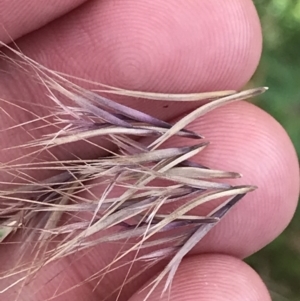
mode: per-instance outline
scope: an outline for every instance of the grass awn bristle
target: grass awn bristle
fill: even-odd
[[[37,116],[27,123],[44,122],[43,127],[51,126],[56,129],[51,133],[14,148],[33,149],[27,157],[39,155],[43,151],[50,153],[52,149],[81,141],[89,142],[91,138],[101,137],[115,147],[113,151],[106,149],[108,155],[92,159],[81,158],[57,160],[53,154],[53,160],[38,160],[21,163],[16,160],[1,165],[1,179],[8,175],[13,175],[15,181],[1,183],[4,188],[0,192],[2,203],[0,213],[0,242],[5,243],[21,232],[30,244],[34,260],[28,261],[21,259],[14,268],[0,275],[2,281],[9,284],[2,289],[2,293],[17,287],[22,287],[49,264],[76,253],[87,250],[103,243],[132,242],[129,247],[115,258],[111,265],[85,281],[99,279],[117,264],[123,265],[122,259],[132,252],[136,252],[135,261],[145,262],[147,267],[167,259],[168,263],[149,285],[146,300],[157,286],[164,280],[163,294],[170,288],[180,262],[201,240],[211,229],[217,225],[237,202],[256,188],[250,185],[236,186],[228,184],[225,180],[241,177],[237,172],[214,170],[193,162],[192,158],[208,146],[207,141],[198,133],[188,130],[188,125],[196,119],[219,107],[238,100],[251,98],[264,92],[267,88],[256,88],[240,92],[234,91],[220,91],[207,93],[175,94],[151,93],[127,90],[103,85],[96,91],[87,90],[71,81],[66,75],[50,70],[27,57],[19,51],[6,45],[2,45],[11,52],[14,58],[3,54],[1,59],[6,59],[43,84],[54,104],[46,117]],[[170,101],[184,101],[211,100],[172,124],[101,96],[102,94]],[[200,216],[193,214],[194,209],[204,204],[222,198],[222,203],[206,216]],[[177,147],[164,147],[165,142],[175,136],[181,136],[194,142],[191,146]],[[29,175],[42,169],[52,175],[39,181]],[[63,214],[70,216],[83,213],[88,219],[69,219],[62,223]],[[102,187],[102,195],[94,195],[93,190],[97,185]],[[20,249],[26,249],[26,244],[20,240]],[[124,280],[124,284],[138,276],[136,275]],[[165,182],[163,187],[157,185],[157,180]],[[140,137],[148,139],[149,143],[141,142]],[[117,195],[111,193],[116,189],[122,192]],[[65,103],[60,99],[68,99],[71,105]],[[116,230],[107,234],[107,230]],[[140,249],[144,253],[138,256]]]

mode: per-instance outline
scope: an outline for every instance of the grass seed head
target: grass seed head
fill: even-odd
[[[29,155],[38,158],[42,151],[52,152],[52,148],[82,141],[91,142],[90,138],[101,137],[114,146],[113,151],[107,149],[108,155],[90,159],[79,158],[59,160],[53,155],[53,160],[38,160],[20,163],[16,160],[1,165],[1,179],[8,175],[14,175],[14,181],[2,182],[0,213],[0,242],[6,243],[21,232],[20,249],[26,251],[28,241],[35,260],[25,261],[22,256],[14,268],[1,274],[1,279],[9,284],[3,288],[2,293],[15,287],[23,288],[21,284],[30,281],[47,265],[77,252],[84,251],[104,243],[121,242],[125,244],[131,242],[126,250],[118,255],[108,267],[87,279],[84,283],[98,278],[119,266],[124,265],[123,259],[130,253],[143,251],[143,255],[137,255],[133,260],[144,262],[146,268],[167,259],[165,267],[149,285],[150,289],[146,299],[161,281],[165,281],[163,293],[169,289],[180,262],[190,251],[230,210],[244,195],[256,188],[252,186],[231,186],[226,180],[240,177],[239,173],[211,169],[193,162],[193,157],[209,146],[200,134],[186,129],[189,124],[210,111],[237,100],[250,98],[264,92],[267,88],[258,88],[240,92],[232,91],[222,91],[206,93],[176,94],[149,93],[138,91],[131,91],[99,84],[97,92],[88,90],[72,82],[72,78],[48,69],[27,57],[18,50],[2,45],[12,53],[15,58],[3,54],[3,58],[17,66],[37,80],[46,88],[48,97],[54,102],[46,117],[36,115],[25,123],[44,122],[43,127],[52,126],[55,131],[16,147],[32,149]],[[156,118],[145,113],[120,104],[100,95],[111,95],[127,96],[164,101],[192,101],[211,99],[206,104],[195,109],[173,124]],[[194,209],[206,203],[222,198],[222,203],[205,217],[193,214]],[[165,142],[177,134],[195,142],[192,146],[176,147],[164,147]],[[49,177],[45,179],[37,179],[31,175],[40,170],[48,171]],[[84,219],[72,218],[63,219],[64,215],[70,216],[84,214],[89,217]],[[138,141],[140,137],[150,137],[149,144]],[[102,193],[97,195],[93,192],[97,186],[101,187]],[[137,274],[124,280],[124,284],[139,276]],[[164,181],[164,187],[157,185],[157,180]],[[117,195],[111,193],[117,189],[122,192]],[[63,102],[63,98],[68,98],[68,104]],[[115,232],[106,232],[112,228]]]

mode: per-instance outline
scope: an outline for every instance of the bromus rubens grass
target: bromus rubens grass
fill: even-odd
[[[148,285],[147,299],[160,282],[164,283],[162,294],[171,288],[172,280],[181,261],[199,242],[245,195],[257,188],[250,185],[233,186],[226,180],[240,177],[239,172],[216,170],[193,162],[193,157],[209,146],[209,141],[198,133],[187,129],[189,124],[214,109],[232,102],[253,97],[264,92],[267,88],[257,88],[240,92],[236,91],[223,91],[194,94],[168,94],[131,91],[98,84],[98,90],[88,90],[75,83],[78,79],[50,70],[27,57],[18,50],[2,45],[13,54],[13,59],[2,53],[2,58],[29,75],[28,81],[37,81],[47,89],[46,96],[54,103],[48,109],[48,116],[39,116],[34,112],[27,112],[32,118],[25,122],[39,128],[51,127],[52,132],[13,148],[27,148],[29,155],[1,164],[0,244],[19,244],[19,256],[14,266],[1,272],[1,294],[14,289],[21,295],[23,289],[40,274],[45,267],[64,258],[87,252],[97,246],[116,243],[125,246],[105,269],[100,270],[78,285],[93,281],[99,285],[110,271],[126,266],[130,269],[133,262],[142,262],[143,269],[133,275],[129,273],[123,284],[133,281],[142,273],[160,262],[164,262],[164,267]],[[205,103],[172,124],[111,100],[107,95],[114,95],[150,99],[166,102],[171,101],[188,102],[206,100]],[[55,149],[81,141],[99,148],[99,156],[94,158],[73,156],[64,160],[55,156]],[[193,209],[216,200],[221,200],[213,210],[204,216],[197,216]],[[174,136],[184,137],[189,143],[185,146],[166,147],[166,142]],[[45,170],[50,177],[39,179],[34,175]],[[26,110],[21,105],[11,104],[17,110]],[[124,260],[128,254],[135,254],[130,261]],[[48,159],[44,160],[40,153],[48,153]],[[26,124],[15,124],[14,128],[22,127]],[[5,182],[7,174],[12,180]]]

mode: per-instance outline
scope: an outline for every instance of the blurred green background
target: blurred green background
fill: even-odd
[[[269,91],[255,100],[256,104],[268,112],[280,122],[289,134],[296,148],[298,155],[300,159],[300,0],[254,0],[260,16],[264,35],[264,47],[263,54],[260,65],[252,80],[251,85],[260,86],[266,86],[271,87]],[[262,277],[270,290],[274,301],[282,301],[286,300],[295,301],[300,301],[300,208],[298,208],[295,216],[289,227],[285,230],[283,234],[267,247],[247,259],[247,261]]]

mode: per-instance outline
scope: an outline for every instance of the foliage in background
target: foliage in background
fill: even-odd
[[[255,75],[252,80],[252,85],[264,85],[270,87],[270,90],[262,96],[257,98],[256,104],[268,112],[281,123],[290,136],[297,150],[298,157],[300,157],[300,1],[294,0],[256,0],[254,2],[258,9],[260,15],[264,36],[264,49],[260,65]],[[247,261],[264,279],[269,288],[272,292],[274,301],[280,300],[300,301],[300,208],[298,208],[295,217],[290,225],[281,236],[268,246],[259,252],[250,257]]]

